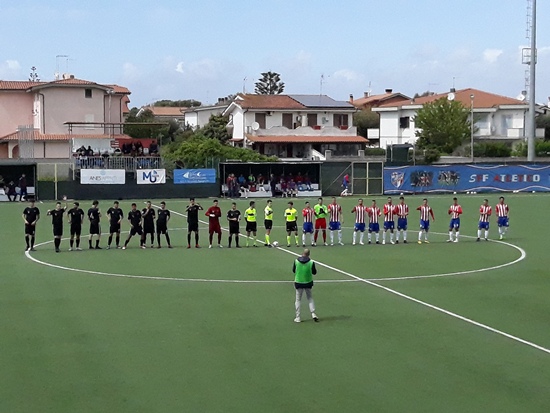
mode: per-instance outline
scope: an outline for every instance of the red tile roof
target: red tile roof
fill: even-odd
[[[305,109],[306,107],[290,97],[286,95],[267,95],[245,94],[238,94],[239,98],[235,99],[234,102],[243,108],[248,109],[257,109],[280,110],[288,109],[287,110]]]
[[[155,116],[165,116],[182,117],[184,113],[181,113],[187,109],[186,107],[171,107],[149,106],[145,107],[145,108],[150,110]]]
[[[120,94],[132,94],[127,88],[115,84],[113,85],[104,85],[89,81],[73,78],[71,79],[65,79],[49,82],[12,81],[6,81],[0,80],[0,90],[25,90],[49,86],[62,85],[90,86],[94,85],[103,88],[114,89],[115,93]]]
[[[87,134],[83,135],[73,134],[42,134],[37,130],[33,130],[33,139],[36,141],[68,141],[73,138],[82,139],[132,139],[130,136],[122,134],[120,135],[96,134]],[[0,137],[0,141],[19,141],[18,131],[10,134]]]
[[[45,84],[46,82],[41,82],[19,81],[6,81],[0,80],[0,90],[25,90],[31,88],[31,87]]]
[[[465,107],[470,107],[471,103],[471,95],[474,95],[473,102],[474,108],[492,108],[504,105],[527,105],[527,102],[516,99],[470,88],[454,91],[454,100],[461,102]],[[448,98],[449,92],[421,97],[401,102],[384,104],[379,107],[405,107],[413,105],[422,105],[443,98]]]
[[[403,101],[409,100],[410,98],[400,93],[383,93],[385,94],[373,95],[356,99],[353,99],[352,104],[357,107],[366,106],[370,106],[376,104],[383,104],[383,101],[393,98],[402,98]]]
[[[335,143],[353,143],[366,144],[369,142],[366,138],[359,136],[299,136],[295,135],[281,136],[264,136],[246,135],[247,139],[256,143],[328,143],[326,144]]]

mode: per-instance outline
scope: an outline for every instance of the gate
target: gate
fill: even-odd
[[[321,176],[323,195],[328,196],[338,196],[342,191],[342,182],[345,175],[348,174],[350,179],[350,186],[349,191],[354,195],[374,195],[383,194],[383,162],[377,161],[358,161],[356,162],[323,162],[321,169]]]

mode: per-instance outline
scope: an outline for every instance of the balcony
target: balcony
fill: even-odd
[[[158,169],[163,167],[163,161],[161,157],[157,156],[140,156],[136,157],[128,156],[90,156],[86,157],[73,158],[74,170],[87,169],[123,169],[129,172],[133,172],[140,169]]]

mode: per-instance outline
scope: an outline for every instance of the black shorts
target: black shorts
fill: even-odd
[[[167,230],[168,231],[166,223],[158,223],[157,221],[157,226],[156,230],[157,234],[166,234]]]
[[[230,223],[229,226],[229,233],[232,234],[239,234],[240,231],[239,226],[237,223]]]
[[[273,226],[273,221],[271,220],[264,220],[264,225],[266,230],[271,230]]]
[[[296,283],[295,281],[295,289],[311,289],[313,286],[313,281],[312,281],[308,283]]]
[[[35,225],[25,224],[25,234],[28,235],[35,235],[36,226]]]
[[[141,235],[143,234],[143,230],[141,226],[136,226],[138,227],[132,227],[130,230],[130,236],[133,236],[137,234]]]
[[[90,227],[89,231],[90,235],[100,234],[101,233],[100,224],[98,223],[90,223]]]
[[[154,224],[150,224],[148,225],[144,225],[143,233],[144,232],[146,234],[153,234],[155,233],[155,229]]]
[[[62,236],[63,234],[63,225],[53,225],[53,235],[56,236]]]
[[[248,222],[247,220],[246,225],[246,232],[256,232],[257,230],[257,222]]]
[[[80,224],[71,224],[70,231],[70,235],[72,236],[76,235],[76,236],[80,237],[82,229],[82,225]]]
[[[120,223],[116,222],[117,223],[112,223],[110,224],[110,228],[109,233],[112,234],[120,232],[121,228],[121,227]]]
[[[197,222],[189,222],[188,225],[188,232],[198,232],[199,228],[199,223]]]
[[[286,231],[289,232],[297,232],[297,222],[295,221],[287,221],[286,224]]]

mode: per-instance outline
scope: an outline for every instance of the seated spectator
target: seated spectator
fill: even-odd
[[[285,197],[289,194],[287,192],[288,188],[287,183],[284,179],[285,178],[281,178],[280,183],[280,187],[282,194],[283,197]]]
[[[7,192],[8,200],[11,202],[15,202],[17,197],[16,185],[15,185],[14,181],[10,181],[7,186]],[[12,198],[13,196],[13,200]]]
[[[297,185],[301,185],[303,182],[303,178],[301,174],[301,172],[298,172],[297,176],[296,176],[295,180],[297,184]]]
[[[257,178],[257,181],[258,185],[262,185],[262,187],[265,183],[265,179],[262,174],[259,174]]]
[[[296,197],[298,193],[297,185],[295,181],[292,179],[291,179],[288,184],[287,193],[288,191],[288,197]]]
[[[303,184],[306,190],[311,191],[312,189],[311,181],[308,175],[306,174],[304,177]]]
[[[247,181],[246,180],[243,175],[244,174],[241,174],[238,179],[238,182],[240,186],[246,186]]]
[[[157,155],[158,153],[158,146],[156,142],[156,141],[153,140],[149,147],[149,155]]]

